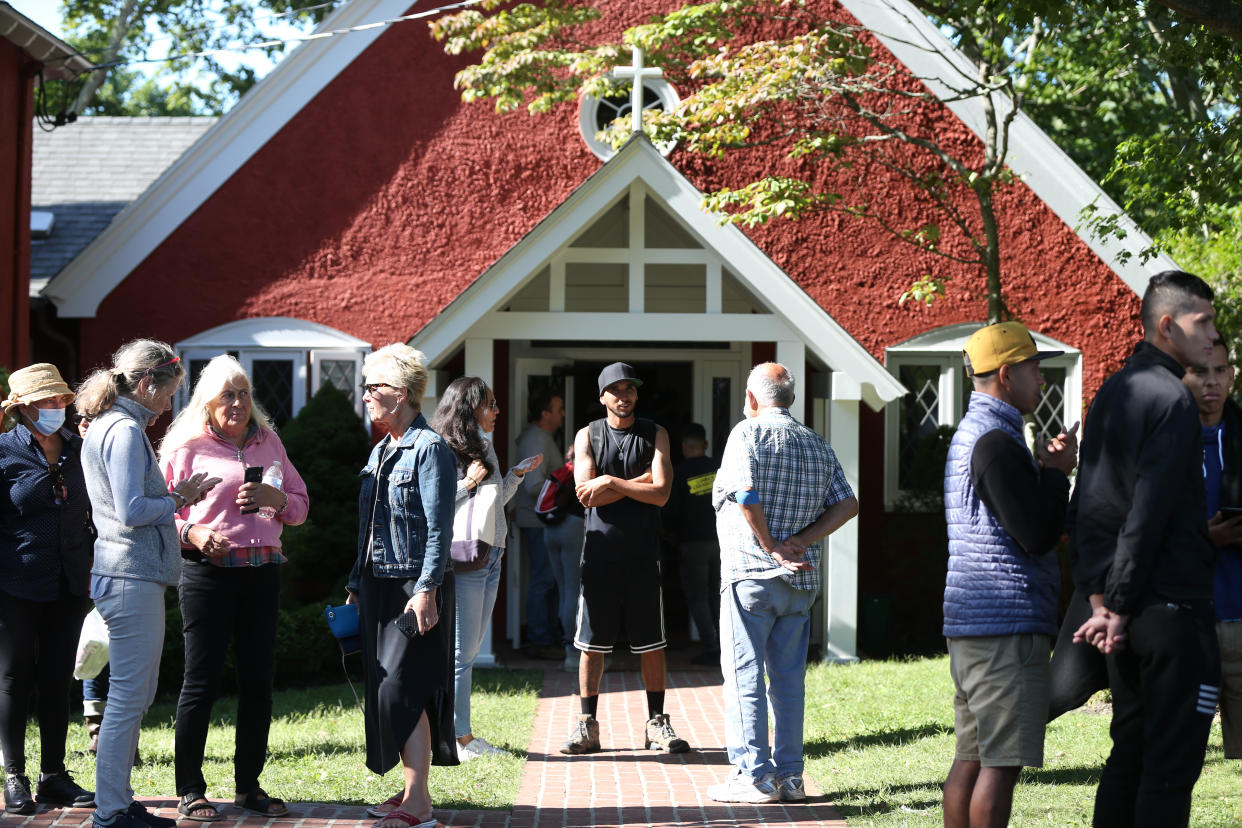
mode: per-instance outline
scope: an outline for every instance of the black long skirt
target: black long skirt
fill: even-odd
[[[366,767],[381,775],[401,762],[401,751],[425,711],[429,719],[433,765],[458,765],[454,730],[454,701],[453,682],[455,623],[454,573],[447,570],[436,597],[440,621],[426,634],[407,638],[395,625],[413,591],[417,579],[377,578],[369,565],[364,567],[360,588],[360,626],[365,674],[365,707]]]

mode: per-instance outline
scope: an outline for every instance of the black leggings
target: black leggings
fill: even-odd
[[[1108,675],[1104,655],[1094,646],[1084,642],[1074,643],[1072,638],[1077,629],[1091,617],[1092,611],[1088,597],[1076,588],[1068,605],[1051,660],[1051,689],[1049,721],[1081,706],[1095,693],[1108,687]]]
[[[37,688],[37,714],[40,730],[40,768],[44,774],[63,771],[66,737],[70,713],[70,684],[82,622],[91,604],[87,599],[69,594],[63,585],[59,597],[51,602],[35,602],[9,594],[0,594],[0,747],[3,751],[5,770],[9,775],[26,774],[25,733],[32,691]]]

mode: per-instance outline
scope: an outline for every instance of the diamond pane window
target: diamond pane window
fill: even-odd
[[[934,488],[935,481],[929,477],[935,470],[923,468],[924,444],[934,436],[939,426],[940,367],[936,365],[902,365],[899,372],[899,379],[911,391],[901,399],[898,472],[901,489]]]
[[[255,359],[252,364],[251,377],[253,385],[253,394],[270,416],[273,422],[278,428],[286,424],[292,416],[293,383],[294,365],[291,359]]]
[[[321,365],[321,383],[331,384],[346,394],[351,402],[355,401],[358,388],[355,376],[355,362],[351,360],[322,360]]]
[[[1037,430],[1051,437],[1064,431],[1065,427],[1063,416],[1065,399],[1066,369],[1057,367],[1040,367],[1045,381],[1038,404],[1032,415],[1035,421]]]

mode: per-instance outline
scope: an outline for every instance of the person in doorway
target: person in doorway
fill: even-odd
[[[1166,271],[1151,277],[1141,302],[1144,335],[1121,370],[1106,379],[1087,413],[1078,477],[1069,508],[1070,554],[1076,586],[1089,596],[1094,613],[1075,635],[1105,652],[1113,702],[1112,749],[1103,769],[1095,801],[1094,826],[1187,826],[1194,784],[1200,775],[1219,690],[1220,668],[1212,604],[1215,550],[1208,533],[1202,465],[1202,431],[1194,397],[1182,381],[1186,366],[1207,362],[1218,335],[1214,325],[1213,292],[1199,277],[1181,271]]]
[[[704,426],[692,422],[683,427],[681,443],[683,461],[674,467],[672,492],[663,513],[665,528],[676,540],[682,584],[689,610],[703,648],[692,660],[693,664],[720,665],[720,650],[717,626],[720,602],[720,552],[716,530],[716,514],[712,504],[712,488],[720,461],[707,455],[708,443]]]
[[[1183,380],[1194,396],[1202,432],[1202,465],[1206,492],[1210,539],[1218,552],[1212,589],[1221,664],[1220,710],[1224,753],[1227,759],[1242,759],[1242,507],[1242,407],[1229,396],[1235,374],[1225,345],[1219,340],[1204,363],[1189,366]]]
[[[562,590],[561,561],[552,561],[549,556],[544,526],[535,513],[534,506],[543,483],[551,469],[545,464],[525,476],[514,498],[516,523],[519,528],[522,548],[527,561],[529,578],[525,595],[527,654],[537,659],[560,660],[563,656],[562,639],[570,636],[571,630],[557,631],[558,590]],[[559,457],[562,453],[553,436],[564,424],[565,412],[563,397],[545,389],[533,394],[530,402],[528,423],[516,439],[517,457],[542,456],[546,459]]]
[[[943,615],[953,681],[956,751],[944,788],[944,822],[947,828],[1004,828],[1009,822],[1015,785],[1022,767],[1042,767],[1044,738],[1050,695],[1050,648],[1056,634],[1060,571],[1054,550],[1063,533],[1070,486],[1068,476],[1076,464],[1076,425],[1046,444],[1037,440],[1034,458],[1023,435],[1023,418],[1038,406],[1043,379],[1038,362],[1062,352],[1040,352],[1028,330],[1016,321],[982,327],[967,340],[963,352],[966,370],[973,383],[968,409],[950,444],[945,472],[944,498],[949,548]]]
[[[707,788],[709,798],[724,802],[804,801],[803,747],[804,679],[811,624],[810,610],[821,586],[821,541],[858,514],[858,502],[832,449],[823,437],[794,419],[788,408],[794,401],[795,376],[779,363],[764,363],[753,368],[746,384],[745,418],[730,434],[712,490],[721,554],[721,635],[726,744],[731,769],[726,781]],[[771,702],[774,739],[769,741],[768,698]]]
[[[640,381],[629,364],[618,362],[604,367],[598,378],[599,399],[608,414],[576,433],[574,474],[577,497],[586,509],[580,601],[575,644],[582,653],[579,667],[580,715],[561,753],[578,754],[600,751],[599,724],[596,716],[605,655],[612,651],[623,622],[633,652],[639,654],[648,707],[644,747],[671,753],[688,752],[689,742],[677,736],[664,709],[666,678],[665,637],[660,559],[660,508],[668,501],[672,480],[667,431],[652,421],[635,417]]]

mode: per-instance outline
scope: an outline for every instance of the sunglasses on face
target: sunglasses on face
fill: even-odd
[[[396,387],[386,383],[365,383],[360,386],[366,393],[373,395],[378,388],[389,388],[394,390],[398,390]]]

